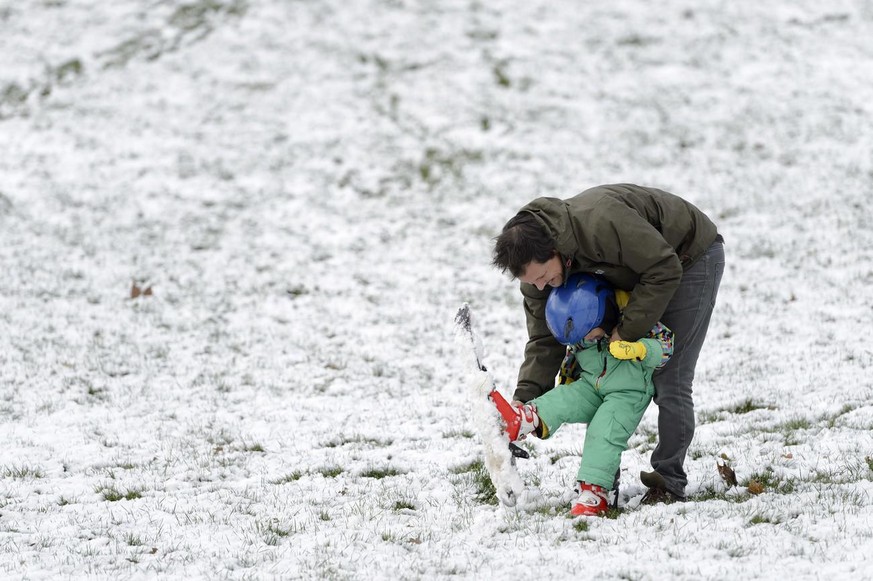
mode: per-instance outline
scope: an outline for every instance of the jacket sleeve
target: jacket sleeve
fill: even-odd
[[[514,399],[524,402],[529,401],[552,389],[567,348],[558,342],[549,330],[545,318],[545,304],[550,290],[538,291],[533,285],[521,283],[521,289],[529,339],[525,347],[524,361],[520,369]]]
[[[643,337],[661,317],[679,285],[683,271],[682,264],[674,249],[664,238],[659,231],[634,209],[619,201],[605,198],[602,212],[598,212],[597,221],[598,244],[603,262],[625,266],[639,275],[639,281],[632,290],[629,302],[625,308],[622,321],[617,328],[623,340],[633,341]]]

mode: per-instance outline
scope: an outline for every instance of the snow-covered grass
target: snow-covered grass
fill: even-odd
[[[321,579],[587,577],[602,579],[863,579],[873,572],[873,351],[866,337],[873,324],[873,140],[872,113],[873,8],[867,0],[736,2],[389,0],[0,1],[0,576],[12,578],[316,578]],[[623,459],[624,509],[605,518],[579,522],[566,514],[585,427],[568,427],[547,442],[529,441],[533,459],[519,464],[530,495],[519,511],[499,507],[483,473],[451,323],[465,300],[475,311],[490,370],[510,394],[525,340],[517,286],[489,267],[491,239],[522,204],[539,195],[567,197],[589,186],[621,180],[657,186],[687,197],[714,217],[727,241],[727,269],[694,387],[699,425],[687,463],[691,503],[640,508],[638,479],[656,440],[656,406],[649,410]],[[740,485],[728,489],[715,468],[721,458],[734,468]]]

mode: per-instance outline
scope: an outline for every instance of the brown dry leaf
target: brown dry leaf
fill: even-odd
[[[136,280],[134,280],[131,287],[130,294],[130,299],[135,299],[141,296],[152,296],[153,292],[151,286],[145,287],[146,288],[141,287],[137,284]]]
[[[735,472],[726,461],[721,459],[717,461],[717,468],[718,472],[721,477],[729,487],[736,486],[737,484],[737,480]]]
[[[751,494],[756,495],[760,494],[764,492],[764,487],[759,481],[753,480],[749,482],[748,488],[748,492]]]

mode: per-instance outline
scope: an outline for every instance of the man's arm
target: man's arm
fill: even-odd
[[[630,301],[623,311],[622,321],[613,334],[612,339],[634,341],[644,336],[660,318],[679,285],[683,271],[681,262],[675,251],[655,227],[634,209],[617,200],[611,200],[607,198],[592,220],[597,224],[597,232],[603,234],[599,242],[604,262],[623,266],[639,274],[639,281],[632,290]]]

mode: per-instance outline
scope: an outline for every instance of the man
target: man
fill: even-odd
[[[692,388],[695,367],[707,331],[724,268],[723,240],[712,221],[696,207],[679,197],[658,189],[628,184],[596,186],[570,199],[538,198],[521,209],[505,226],[495,241],[493,265],[520,280],[529,338],[513,399],[525,403],[552,389],[566,351],[550,332],[545,319],[545,306],[551,287],[560,287],[572,273],[585,272],[601,275],[617,288],[632,292],[619,324],[611,332],[611,341],[639,341],[659,320],[675,333],[674,355],[668,364],[654,374],[655,401],[659,408],[659,442],[650,459],[654,472],[641,472],[640,479],[649,489],[643,499],[646,504],[684,500],[687,477],[682,466],[695,429]]]

